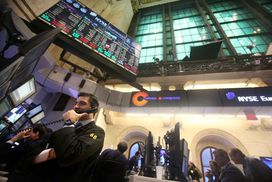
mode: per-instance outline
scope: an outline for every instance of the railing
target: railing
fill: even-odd
[[[177,61],[167,62],[162,62],[142,64],[139,65],[139,72],[138,77],[162,76],[170,76],[179,75],[198,74],[208,73],[231,72],[248,71],[265,70],[272,69],[272,55],[266,56],[260,56],[242,55],[244,56],[229,57],[225,58],[221,58],[213,60],[185,61],[181,62]]]

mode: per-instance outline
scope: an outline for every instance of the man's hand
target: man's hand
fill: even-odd
[[[74,110],[70,110],[66,112],[63,114],[63,117],[65,121],[69,120],[73,122],[74,123],[78,121],[81,117],[87,114],[87,113],[78,114],[78,112],[77,114]]]
[[[48,160],[56,158],[56,154],[54,149],[52,148],[49,153],[48,158]]]
[[[28,129],[24,130],[20,132],[10,140],[13,142],[18,142],[16,141],[20,140],[24,138],[28,138],[30,136],[29,133],[31,130],[32,129]]]
[[[48,149],[46,149],[41,152],[36,156],[35,157],[34,161],[33,161],[35,164],[47,161],[53,159],[57,158],[56,157],[55,150],[52,148]]]

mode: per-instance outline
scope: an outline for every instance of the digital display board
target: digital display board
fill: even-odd
[[[134,75],[137,75],[138,71],[138,66],[140,55],[141,48],[140,44],[136,43],[133,38],[130,37],[111,24],[96,13],[84,5],[74,0],[61,0],[39,16],[39,19],[53,27],[58,27],[62,29],[62,33],[77,41],[91,50],[102,56],[108,60],[128,71]]]
[[[159,92],[158,96],[159,102],[159,106],[162,107],[177,107],[188,106],[187,98],[186,93],[186,91],[179,90],[171,91],[166,91],[168,90]]]
[[[180,91],[160,91],[140,92],[136,92],[132,93],[131,104],[131,106],[142,107],[173,107],[186,106],[188,105],[187,101],[186,92],[184,91],[178,90]]]
[[[233,89],[227,89],[219,90],[220,96],[222,100],[224,106],[271,106],[272,104],[272,88],[270,87],[265,87],[261,88],[253,88]]]
[[[207,107],[212,107],[235,106],[239,107],[244,106],[246,107],[251,106],[272,106],[272,87],[262,87],[258,88],[245,88],[225,89],[203,90],[193,90],[183,91],[185,90],[166,91],[134,92],[131,95],[131,99],[130,106],[133,107]]]
[[[222,103],[219,96],[218,90],[189,90],[191,91],[187,91],[188,100],[189,106],[197,107],[202,106],[222,106]]]

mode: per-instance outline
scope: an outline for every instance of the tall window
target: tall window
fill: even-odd
[[[210,168],[209,161],[214,160],[213,151],[216,149],[212,147],[206,147],[208,148],[204,148],[201,153],[201,157],[202,171],[204,178],[204,182],[208,182],[208,178],[204,175],[206,171],[208,171]]]
[[[227,36],[238,54],[246,54],[265,53],[269,44],[272,40],[271,34],[264,24],[256,18],[254,14],[241,3],[237,1],[224,1],[216,0],[218,1],[210,0],[209,7]]]
[[[153,62],[156,58],[160,60],[164,59],[163,58],[163,30],[162,9],[161,7],[159,8],[155,8],[147,12],[143,11],[140,18],[139,23],[137,27],[136,34],[136,41],[140,43],[142,47],[141,55],[139,63],[146,63]]]
[[[175,39],[176,49],[177,58],[178,60],[182,60],[185,56],[189,56],[190,54],[190,47],[193,46],[203,45],[203,44],[208,42],[211,40],[211,36],[208,30],[204,21],[196,7],[191,6],[187,7],[181,4],[178,6],[173,6],[171,12],[172,12],[173,24],[174,35]]]
[[[245,5],[246,1],[206,0],[204,1],[179,1],[147,8],[140,9],[137,18],[137,25],[131,27],[136,27],[135,33],[136,41],[142,45],[141,57],[138,63],[149,63],[157,61],[183,61],[186,56],[190,56],[190,51],[192,46],[197,46],[205,44],[220,38],[223,42],[219,53],[219,57],[226,56],[234,56],[235,52],[239,55],[250,54],[264,54],[267,50],[268,46],[272,41],[271,29],[249,8]],[[255,0],[265,12],[271,12],[272,7],[271,0]],[[136,17],[133,21],[135,23]]]
[[[138,151],[142,154],[141,155],[138,161],[138,166],[141,167],[141,159],[143,158],[142,153],[142,149],[144,145],[142,142],[137,142],[133,144],[132,145],[129,151],[129,156],[128,158],[130,159],[134,156],[137,151]]]
[[[269,12],[272,13],[272,7],[271,0],[254,0],[259,4],[265,9]]]

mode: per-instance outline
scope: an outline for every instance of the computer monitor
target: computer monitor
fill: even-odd
[[[9,127],[8,123],[4,122],[6,121],[0,120],[0,141],[1,143],[7,141],[7,137],[6,136],[8,135],[9,131]]]
[[[168,157],[167,160],[169,173],[168,174],[168,179],[172,180],[176,180],[177,179],[181,181],[185,180],[186,179],[185,175],[186,177],[185,170],[186,172],[187,161],[185,160],[186,156],[185,157],[183,148],[185,148],[184,145],[186,145],[185,140],[180,140],[180,126],[177,122],[173,130],[167,132],[165,136],[164,136],[166,147]]]
[[[15,106],[17,106],[34,94],[36,92],[35,81],[34,77],[32,77],[23,84],[14,90],[10,93],[9,92],[9,96],[12,102]]]
[[[27,111],[22,105],[20,105],[14,108],[3,117],[9,122],[12,123],[16,123]]]
[[[159,165],[164,166],[165,165],[166,151],[165,149],[161,149],[159,152]]]
[[[41,105],[38,105],[36,106],[27,112],[26,113],[26,117],[30,119],[34,116],[42,111],[43,111],[43,110]]]
[[[30,119],[33,125],[34,124],[38,122],[45,117],[45,115],[43,111],[39,113],[34,116]]]
[[[145,147],[145,165],[147,165],[151,164],[151,163],[153,159],[154,150],[153,143],[153,138],[151,133],[150,131],[146,140]]]
[[[8,126],[9,125],[5,122],[1,120],[0,121],[0,132],[7,128]]]
[[[11,130],[15,133],[19,132],[26,123],[28,123],[27,118],[26,119],[25,115],[23,115],[12,125]]]
[[[261,161],[267,165],[271,170],[272,168],[272,157],[260,157]]]
[[[188,172],[188,167],[189,153],[188,144],[186,140],[184,139],[183,138],[180,142],[181,152],[182,157],[183,155],[182,160],[182,171],[185,176],[187,176]]]
[[[144,174],[142,175],[149,177],[155,177],[156,174],[155,174],[153,169],[152,168],[154,165],[154,150],[153,141],[153,137],[150,131],[149,132],[149,133],[146,139],[145,146],[144,163],[144,170],[143,168]]]
[[[2,118],[6,113],[12,109],[12,106],[8,99],[9,98],[4,98],[4,99],[0,101],[0,118]]]

